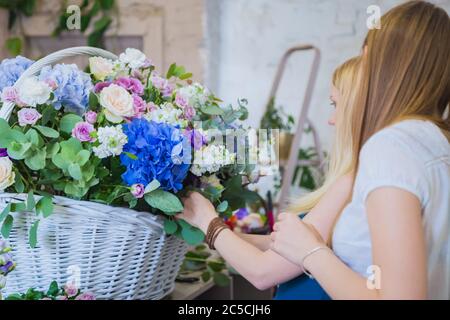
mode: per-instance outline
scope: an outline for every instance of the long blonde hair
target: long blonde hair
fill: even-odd
[[[419,118],[431,121],[441,128],[445,135],[449,138],[449,118],[444,116],[449,104],[450,95],[450,20],[448,15],[443,9],[424,1],[411,1],[392,9],[381,17],[381,29],[374,29],[368,32],[365,42],[365,52],[361,65],[362,75],[351,123],[352,131],[354,168],[357,169],[359,153],[363,145],[373,134],[387,126],[407,118]]]
[[[348,60],[337,68],[334,72],[332,82],[334,86],[338,91],[340,95],[339,107],[337,111],[336,124],[336,132],[332,148],[328,162],[328,168],[324,182],[318,189],[302,197],[297,201],[291,204],[288,210],[292,212],[306,212],[311,210],[318,202],[336,180],[348,173],[352,170],[352,165],[354,162],[352,158],[353,153],[352,148],[351,130],[350,126],[352,110],[354,103],[356,88],[358,82],[359,74],[360,57],[355,57]]]

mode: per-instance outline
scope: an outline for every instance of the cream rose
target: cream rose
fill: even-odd
[[[13,170],[13,165],[11,161],[8,157],[1,157],[0,160],[0,191],[4,190],[15,182],[15,174]]]
[[[107,77],[113,75],[113,72],[114,66],[112,61],[104,58],[102,57],[91,57],[89,60],[89,65],[91,74],[93,74],[94,78],[98,80],[102,81]]]
[[[101,91],[99,101],[104,110],[105,115],[108,120],[114,123],[120,123],[124,117],[132,117],[134,114],[134,105],[132,96],[122,87],[115,84],[111,84],[111,85],[105,88]]]

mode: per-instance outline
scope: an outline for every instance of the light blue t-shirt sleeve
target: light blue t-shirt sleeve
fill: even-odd
[[[382,187],[396,187],[407,191],[415,195],[419,200],[423,207],[428,199],[426,167],[422,163],[414,151],[417,141],[410,141],[409,137],[399,134],[393,129],[386,129],[370,138],[363,147],[360,154],[358,174],[363,203],[367,200],[367,196],[376,189]]]

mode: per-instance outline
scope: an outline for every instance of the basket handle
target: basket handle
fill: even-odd
[[[39,73],[44,66],[50,65],[61,60],[65,58],[81,55],[96,56],[100,56],[109,59],[116,60],[118,57],[114,54],[108,51],[99,48],[84,46],[79,47],[67,48],[50,54],[33,63],[19,78],[14,85],[14,87],[18,87],[24,79],[28,77],[33,76]],[[13,102],[7,102],[3,104],[0,110],[0,118],[8,120],[12,112],[15,105]]]

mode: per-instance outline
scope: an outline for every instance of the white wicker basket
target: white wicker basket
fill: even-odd
[[[23,291],[30,287],[46,289],[54,279],[63,285],[69,279],[75,279],[79,276],[81,290],[93,292],[98,299],[160,299],[173,290],[176,276],[187,251],[187,245],[181,240],[165,234],[162,225],[162,218],[154,215],[125,208],[114,207],[92,202],[82,201],[56,196],[54,200],[55,205],[53,214],[40,222],[38,233],[38,246],[32,250],[28,243],[28,231],[34,221],[33,212],[13,213],[14,225],[10,235],[9,242],[13,249],[12,253],[17,264],[16,270],[8,275],[8,280],[4,295]],[[101,56],[112,59],[117,59],[115,55],[104,50],[88,47],[76,47],[55,52],[36,62],[26,70],[16,83],[17,86],[24,78],[37,74],[43,66],[51,64],[64,58],[79,55]],[[26,200],[26,194],[16,194],[0,193],[0,212],[8,203]],[[0,117],[8,119],[14,107],[14,104],[4,104],[0,111]]]

